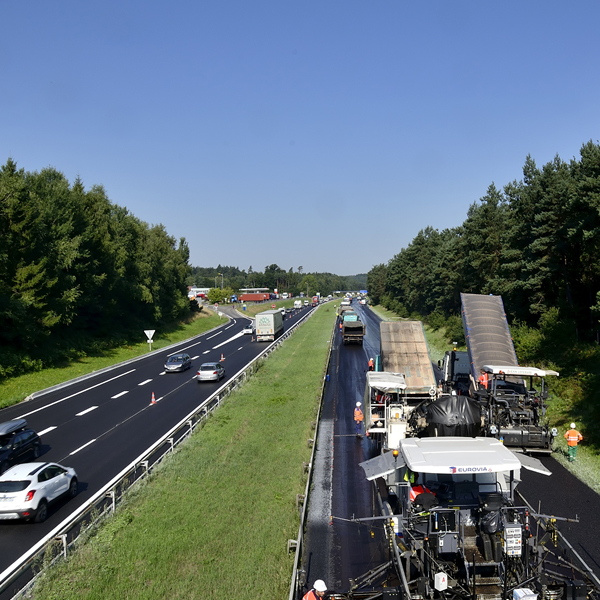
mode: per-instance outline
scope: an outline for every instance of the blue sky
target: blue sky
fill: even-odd
[[[92,0],[7,2],[0,0],[0,163],[11,157],[25,170],[38,171],[50,164],[72,181],[79,175],[87,188],[102,183],[111,200],[150,224],[163,223],[172,237],[188,239],[193,266],[230,265],[261,270],[268,264],[347,275],[368,271],[373,265],[388,261],[426,225],[441,229],[462,224],[469,205],[484,195],[492,181],[501,186],[520,177],[528,153],[542,166],[557,154],[565,161],[577,156],[583,143],[600,139],[600,3],[595,1],[458,1],[348,0],[176,2]]]

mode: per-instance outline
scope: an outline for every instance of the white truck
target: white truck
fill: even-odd
[[[283,323],[283,318],[280,310],[275,309],[262,312],[257,314],[255,319],[256,327],[256,338],[258,342],[265,341],[274,341],[282,333],[284,328]]]
[[[294,309],[298,309],[302,308],[302,301],[300,300],[295,300],[294,303]]]

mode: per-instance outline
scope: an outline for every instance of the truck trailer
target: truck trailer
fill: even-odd
[[[257,314],[255,318],[256,328],[256,338],[258,342],[265,341],[273,341],[283,333],[283,318],[280,310],[269,310]]]
[[[239,295],[239,302],[247,302],[254,301],[259,302],[269,298],[269,294],[265,293],[247,293]]]
[[[359,320],[357,313],[350,314],[346,312],[343,317],[342,326],[342,337],[344,345],[351,344],[363,344],[363,340],[366,333],[366,328],[364,323]]]

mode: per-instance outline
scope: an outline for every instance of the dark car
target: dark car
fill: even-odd
[[[40,456],[41,450],[41,440],[37,433],[29,429],[25,419],[16,419],[11,421],[5,422],[0,424],[0,474],[9,469],[12,465],[36,459]]]
[[[184,353],[176,354],[169,356],[164,366],[166,372],[184,371],[191,368],[192,363],[191,359],[189,355]]]

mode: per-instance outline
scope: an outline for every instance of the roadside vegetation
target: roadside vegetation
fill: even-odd
[[[72,379],[148,353],[149,347],[147,341],[140,341],[144,337],[143,332],[138,332],[138,343],[126,344],[93,354],[86,354],[70,361],[63,361],[61,365],[39,371],[31,372],[0,381],[0,409],[20,402],[32,393]],[[152,351],[157,350],[207,331],[219,325],[224,319],[217,316],[213,311],[205,309],[200,312],[192,313],[188,319],[156,331],[153,338]]]
[[[186,444],[169,460],[103,525],[67,561],[53,569],[35,592],[37,600],[126,598],[130,599],[163,598],[187,600],[285,598],[288,594],[294,556],[287,553],[287,540],[296,538],[299,525],[296,494],[303,494],[306,483],[303,462],[309,462],[311,451],[306,441],[313,436],[335,313],[334,304],[325,304],[269,358],[243,388],[232,394],[226,402]]]

